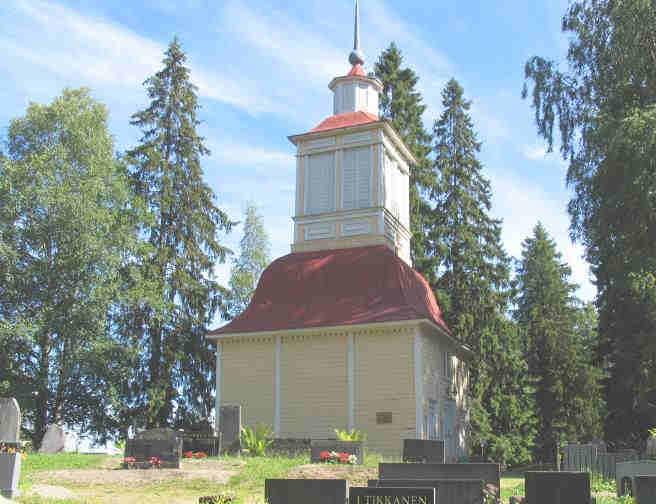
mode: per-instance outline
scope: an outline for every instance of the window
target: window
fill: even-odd
[[[343,198],[342,205],[344,209],[353,209],[366,208],[371,206],[371,151],[370,147],[360,147],[362,148],[344,149],[343,154],[342,183],[342,194]]]
[[[335,211],[335,183],[334,152],[311,155],[309,155],[306,170],[306,193],[305,210],[307,214],[316,214]]]

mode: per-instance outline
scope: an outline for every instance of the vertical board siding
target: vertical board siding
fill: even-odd
[[[367,433],[367,450],[390,455],[401,455],[403,437],[414,437],[415,423],[415,409],[413,351],[413,332],[392,331],[355,334],[355,427]],[[376,412],[392,412],[392,423],[376,425]]]
[[[334,437],[334,428],[345,429],[348,423],[347,384],[347,345],[346,334],[339,335],[313,336],[300,338],[290,337],[283,337],[281,348],[281,375],[280,386],[281,400],[280,423],[281,437],[308,438],[325,438]]]
[[[222,348],[222,371],[223,377],[221,395],[223,404],[242,404],[242,424],[252,426],[257,423],[263,423],[273,428],[274,423],[275,351],[275,342],[273,338],[264,339],[224,342]]]

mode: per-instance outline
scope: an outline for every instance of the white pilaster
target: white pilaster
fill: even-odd
[[[275,375],[274,382],[275,380],[274,388],[275,386],[274,395],[274,433],[275,437],[280,437],[280,419],[281,403],[280,392],[281,388],[280,383],[280,371],[281,349],[281,336],[277,334],[275,341],[275,358],[274,371]]]
[[[347,335],[347,389],[348,425],[347,427],[349,431],[355,428],[355,401],[354,394],[355,390],[354,377],[354,336],[352,333]]]
[[[416,411],[416,439],[423,439],[423,419],[424,415],[423,408],[423,362],[421,334],[418,328],[414,335],[414,375],[415,389]]]
[[[215,370],[216,380],[215,405],[215,426],[216,436],[220,431],[220,418],[221,396],[222,374],[222,343],[219,341],[217,341],[216,354],[216,366]]]

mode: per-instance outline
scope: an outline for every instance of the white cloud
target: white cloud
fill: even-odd
[[[546,148],[541,144],[535,144],[531,145],[526,145],[522,147],[522,155],[527,159],[533,161],[538,160],[542,160],[546,157],[547,153]]]
[[[594,285],[592,285],[589,264],[585,261],[583,247],[579,244],[573,244],[569,236],[569,218],[566,212],[566,202],[555,199],[533,183],[503,172],[488,172],[493,187],[493,214],[503,219],[502,236],[507,252],[517,258],[521,257],[522,245],[523,240],[530,236],[537,222],[541,221],[547,231],[555,241],[564,261],[571,267],[572,272],[571,281],[579,285],[578,296],[582,299],[588,301],[593,299],[596,293]]]
[[[16,14],[16,24],[0,36],[0,49],[17,59],[79,85],[103,86],[140,91],[142,82],[160,68],[165,46],[141,36],[121,26],[102,19],[86,16],[53,2],[38,0],[10,0],[8,5]],[[265,96],[259,93],[247,81],[238,82],[203,68],[191,67],[192,80],[197,84],[201,96],[232,105],[251,113],[258,113],[274,109],[272,102]]]
[[[219,141],[210,140],[208,144],[211,151],[211,158],[222,165],[233,166],[246,166],[256,169],[275,169],[278,174],[283,174],[287,176],[295,177],[295,159],[294,155],[290,153],[237,142]]]

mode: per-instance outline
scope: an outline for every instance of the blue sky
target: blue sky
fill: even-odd
[[[288,253],[291,241],[294,181],[294,151],[286,136],[310,129],[332,112],[329,80],[350,70],[346,59],[351,49],[353,0],[307,0],[303,2],[252,0],[144,0],[139,2],[74,0],[1,0],[0,9],[0,135],[4,135],[10,119],[23,114],[30,101],[49,102],[65,87],[87,86],[110,109],[110,127],[119,151],[135,145],[140,133],[129,125],[130,115],[147,104],[142,82],[160,68],[163,50],[174,35],[178,35],[189,58],[193,79],[200,89],[202,132],[213,154],[204,163],[205,177],[218,195],[219,205],[239,220],[247,201],[254,201],[262,212],[271,241],[273,258]],[[560,32],[560,18],[567,5],[567,0],[503,1],[479,1],[361,0],[361,40],[369,71],[383,48],[394,40],[420,78],[419,86],[428,107],[424,120],[429,128],[440,112],[440,91],[451,76],[458,78],[472,102],[472,114],[483,147],[481,157],[494,190],[493,213],[503,219],[503,241],[509,254],[519,256],[522,242],[539,219],[547,227],[573,271],[573,280],[580,285],[579,296],[589,301],[596,293],[580,248],[569,241],[566,205],[570,195],[565,185],[566,164],[555,154],[546,154],[543,142],[537,137],[531,107],[520,98],[525,60],[536,53],[563,61],[568,41]],[[236,250],[241,233],[239,226],[224,240]],[[220,280],[226,282],[230,265],[219,265],[216,272]]]

